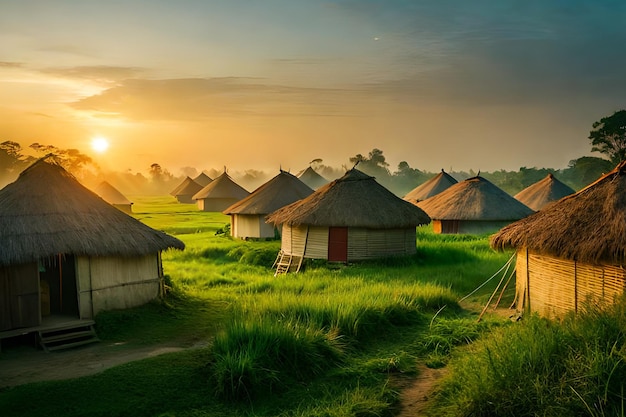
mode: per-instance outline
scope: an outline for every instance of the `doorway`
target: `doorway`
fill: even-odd
[[[39,266],[39,271],[41,294],[41,312],[43,317],[50,315],[59,315],[79,317],[78,302],[78,294],[76,278],[76,264],[74,255],[61,254],[42,259]]]

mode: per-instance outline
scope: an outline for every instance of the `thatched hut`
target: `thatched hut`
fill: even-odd
[[[436,195],[416,204],[432,218],[434,233],[465,234],[480,234],[494,232],[506,225],[532,214],[532,210],[481,176],[476,176],[453,185]]]
[[[430,179],[422,184],[416,187],[404,196],[404,200],[408,201],[415,204],[416,203],[431,197],[445,190],[458,182],[457,180],[442,169],[440,173]]]
[[[174,196],[180,203],[189,204],[195,203],[193,196],[203,188],[203,186],[197,183],[192,179],[188,175],[181,183],[170,192],[170,195]]]
[[[259,187],[246,197],[226,209],[223,213],[231,216],[231,233],[233,237],[246,238],[275,238],[275,227],[265,221],[265,216],[280,208],[313,194],[313,190],[293,175],[281,169],[279,174]]]
[[[429,223],[430,218],[418,207],[398,197],[377,182],[375,178],[353,168],[342,177],[325,185],[306,198],[295,202],[272,213],[267,217],[267,221],[277,226],[282,225],[281,252],[285,255],[298,258],[299,263],[302,257],[344,262],[396,255],[414,254],[416,250],[416,226]]]
[[[103,181],[96,187],[94,191],[102,198],[107,202],[115,207],[120,210],[128,214],[132,214],[132,202],[125,197],[121,192],[106,181]]]
[[[534,311],[546,316],[561,316],[569,311],[579,311],[591,298],[595,303],[611,302],[623,293],[626,286],[626,273],[624,269],[626,262],[626,162],[622,162],[613,170],[582,190],[563,198],[532,215],[505,227],[491,238],[491,246],[500,250],[516,249],[516,305],[519,311]]]
[[[558,200],[561,198],[574,193],[574,190],[554,177],[553,173],[549,173],[545,178],[529,186],[518,193],[513,197],[533,210],[538,211],[542,209],[548,204]]]
[[[203,211],[214,212],[222,212],[230,206],[240,200],[248,196],[250,193],[237,183],[225,172],[193,195],[193,200],[197,201],[198,208]]]
[[[5,330],[38,326],[44,317],[61,315],[81,319],[92,319],[99,311],[134,307],[158,297],[162,282],[161,251],[171,248],[184,249],[184,245],[180,240],[151,228],[108,204],[100,197],[81,184],[49,156],[37,161],[21,173],[17,180],[0,190],[0,339]]]
[[[209,183],[213,181],[213,179],[203,172],[197,176],[192,180],[203,187],[207,186]]]
[[[312,189],[315,190],[328,183],[329,181],[321,175],[314,170],[311,165],[304,170],[300,172],[295,176]]]

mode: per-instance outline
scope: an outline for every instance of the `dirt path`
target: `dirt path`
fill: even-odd
[[[408,383],[401,383],[401,388],[399,412],[395,417],[419,417],[423,415],[434,388],[438,382],[447,372],[447,368],[436,369],[432,369],[420,364],[418,368],[419,372],[417,378]]]
[[[32,382],[68,379],[94,374],[117,365],[159,355],[165,353],[183,350],[186,347],[164,344],[151,346],[129,347],[119,343],[99,343],[68,350],[48,353],[41,350],[20,349],[16,351],[3,352],[0,356],[0,388],[19,385]]]

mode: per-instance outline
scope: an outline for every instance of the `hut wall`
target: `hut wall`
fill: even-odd
[[[235,198],[208,198],[206,199],[198,199],[197,203],[199,210],[203,211],[212,212],[221,212],[239,200]]]
[[[81,318],[93,318],[99,311],[129,308],[144,304],[155,298],[159,295],[160,283],[162,276],[160,265],[160,257],[157,253],[141,257],[124,258],[120,257],[87,258],[79,256],[77,268],[79,292],[79,310]]]
[[[182,195],[177,195],[176,198],[179,203],[187,204],[191,204],[195,203],[195,200],[192,199],[193,195],[191,194],[180,194]]]
[[[305,252],[307,244],[307,238],[309,227],[305,226],[294,226],[294,227],[284,224],[282,228],[281,249],[284,253],[294,255],[309,257]]]
[[[415,228],[405,229],[376,229],[350,228],[348,232],[348,260],[363,260],[391,256],[412,254],[416,253],[416,237]]]
[[[41,320],[41,306],[38,267],[36,263],[29,263],[27,264],[15,265],[4,267],[0,267],[0,331],[18,328],[36,326],[40,324]]]
[[[547,317],[559,317],[570,311],[578,311],[584,308],[589,302],[597,305],[605,303],[613,303],[617,297],[622,295],[626,286],[626,271],[619,266],[607,265],[594,265],[566,260],[538,254],[528,253],[525,249],[517,252],[517,281],[516,286],[518,294],[517,298],[523,300],[522,304],[518,304],[518,310],[522,308]],[[522,297],[521,293],[525,292],[526,296]]]
[[[244,238],[274,238],[274,227],[271,225],[266,223],[263,215],[235,214],[231,216],[231,229],[233,237]]]
[[[328,227],[310,226],[308,229],[308,234],[306,244],[305,257],[315,259],[328,259],[328,249],[329,229]]]
[[[432,220],[433,230],[435,233],[448,234],[476,234],[493,233],[499,230],[503,227],[511,223],[513,221],[480,221],[458,220]]]

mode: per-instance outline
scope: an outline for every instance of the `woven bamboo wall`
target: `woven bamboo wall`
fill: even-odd
[[[90,258],[78,257],[77,273],[87,272],[90,276],[82,276],[78,277],[80,313],[82,318],[91,318],[91,312],[85,307],[91,302],[94,315],[103,310],[122,309],[133,307],[144,304],[158,296],[160,283],[159,259],[157,254],[142,257],[124,258],[120,257]]]
[[[611,303],[624,292],[626,284],[626,273],[622,267],[609,265],[593,265],[530,253],[525,250],[519,250],[517,256],[517,280],[516,285],[517,293],[517,299],[521,300],[526,296],[523,303],[518,303],[518,310],[523,306],[524,310],[535,312],[547,317],[559,317],[570,311],[580,311],[589,303],[596,304]]]
[[[328,227],[318,227],[310,226],[308,232],[306,246],[305,257],[315,259],[328,259],[328,247],[329,231]]]
[[[371,259],[389,256],[413,254],[416,253],[416,240],[415,229],[372,229],[350,228],[348,232],[348,260],[358,260]]]

